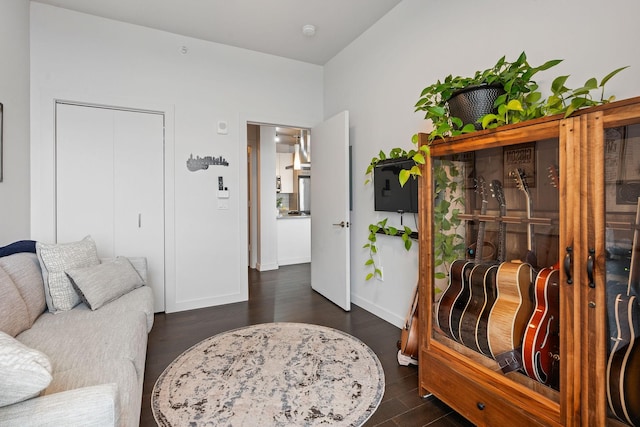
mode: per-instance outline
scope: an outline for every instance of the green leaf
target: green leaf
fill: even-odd
[[[511,100],[507,105],[507,109],[513,111],[524,111],[522,107],[522,105],[519,100]]]
[[[372,273],[368,273],[365,279],[367,281],[373,278],[374,276],[374,274]]]
[[[373,259],[369,259],[365,262],[365,266],[368,266],[374,264],[374,260]]]
[[[377,247],[374,245],[373,244],[370,248],[371,253],[376,254],[377,252]]]
[[[368,242],[367,244],[363,245],[362,249],[363,248],[365,249],[370,247],[371,246]]]
[[[560,92],[563,87],[564,89],[564,85],[569,76],[570,75],[566,75],[564,76],[560,76],[554,79],[551,86],[551,90],[555,93],[556,93]]]
[[[410,239],[406,239],[404,242],[404,246],[407,251],[409,251],[411,249],[412,245],[412,240]]]
[[[399,173],[399,181],[401,186],[403,187],[408,180],[410,178],[411,174],[409,171],[402,169]]]
[[[630,66],[625,66],[620,68],[619,68],[606,75],[602,80],[600,84],[600,87],[604,86],[609,80],[621,71],[629,67]]]
[[[415,154],[414,154],[412,158],[412,160],[416,163],[421,164],[425,164],[425,158],[423,154],[419,152]]]

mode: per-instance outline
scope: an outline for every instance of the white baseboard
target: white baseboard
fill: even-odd
[[[351,299],[352,303],[370,312],[378,317],[399,328],[403,328],[405,321],[404,317],[400,317],[393,313],[356,295],[352,294]]]

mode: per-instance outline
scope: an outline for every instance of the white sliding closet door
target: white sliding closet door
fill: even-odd
[[[100,257],[127,256],[145,256],[148,261],[148,284],[154,289],[155,311],[164,311],[164,119],[163,114],[59,103],[56,107],[56,230],[58,242],[76,241],[90,234],[96,242]]]

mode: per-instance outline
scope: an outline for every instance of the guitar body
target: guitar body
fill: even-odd
[[[486,272],[484,279],[484,289],[486,301],[484,306],[479,316],[476,332],[476,344],[481,353],[490,357],[491,356],[491,352],[489,344],[488,327],[489,316],[497,298],[497,288],[496,281],[499,264],[492,265]]]
[[[417,286],[414,290],[411,307],[405,319],[405,324],[401,331],[401,337],[398,344],[399,352],[399,363],[401,355],[411,363],[415,364],[415,362],[418,358],[419,348],[418,323],[418,290]]]
[[[418,359],[418,347],[419,349],[418,340],[418,317],[416,312],[413,316],[409,323],[408,327],[403,328],[401,332],[401,345],[400,350],[403,355],[409,357],[413,359]]]
[[[450,318],[450,326],[453,337],[456,341],[461,342],[460,336],[461,318],[469,302],[471,294],[470,283],[470,278],[472,270],[477,264],[469,262],[463,267],[462,276],[462,286],[457,298],[455,300],[451,309]]]
[[[496,279],[497,297],[489,316],[488,325],[488,338],[491,355],[495,358],[499,354],[513,351],[521,346],[526,326],[533,310],[533,303],[529,295],[529,291],[532,284],[532,269],[531,264],[510,262],[503,262],[498,269]]]
[[[448,336],[455,339],[451,327],[451,313],[455,302],[462,291],[464,286],[463,280],[465,270],[469,269],[470,261],[461,259],[453,262],[450,267],[449,284],[438,302],[436,319],[440,330]]]
[[[460,321],[460,340],[466,346],[481,353],[488,354],[487,324],[489,308],[483,322],[482,315],[484,313],[488,303],[492,306],[495,299],[495,281],[498,265],[494,264],[483,263],[475,265],[470,274],[470,293],[469,302],[464,312]],[[482,337],[483,346],[478,340],[479,332]],[[494,294],[492,298],[488,298],[490,294]],[[485,349],[487,353],[483,353]]]
[[[612,338],[615,342],[607,362],[607,395],[609,406],[617,418],[634,426],[640,426],[640,389],[637,382],[640,377],[640,346],[638,338],[640,331],[639,305],[636,297],[620,294],[616,297],[615,306],[615,318],[617,329],[617,336]]]
[[[538,273],[535,284],[535,307],[524,333],[522,351],[523,366],[527,375],[546,385],[557,388],[559,383],[559,372],[557,368],[559,352],[559,270],[555,268],[544,268]]]

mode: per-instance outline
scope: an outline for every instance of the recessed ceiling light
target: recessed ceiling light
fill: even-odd
[[[316,27],[313,25],[309,24],[302,26],[302,31],[304,35],[310,37],[314,36],[316,31]]]

